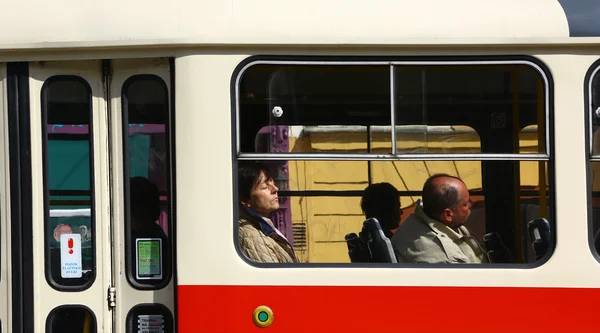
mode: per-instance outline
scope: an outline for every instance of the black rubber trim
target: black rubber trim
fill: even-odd
[[[547,78],[548,90],[543,93],[548,95],[548,103],[547,107],[549,122],[545,125],[549,132],[549,144],[548,177],[550,186],[547,193],[549,198],[548,204],[551,209],[548,218],[552,231],[552,246],[543,258],[534,263],[518,264],[511,263],[505,264],[461,264],[461,267],[468,268],[504,269],[508,268],[529,269],[541,266],[547,262],[552,255],[556,247],[556,225],[555,218],[556,200],[554,186],[555,182],[554,161],[554,88],[553,77],[547,65],[539,59],[529,55],[516,55],[486,55],[464,56],[328,56],[262,55],[251,56],[241,61],[233,71],[230,82],[231,112],[231,131],[232,135],[231,148],[233,202],[232,207],[234,220],[233,245],[240,258],[251,266],[261,268],[287,268],[310,267],[343,267],[354,268],[358,267],[415,268],[435,269],[444,268],[456,269],[456,264],[406,264],[400,263],[392,265],[388,264],[370,263],[297,263],[291,264],[257,263],[247,258],[242,252],[238,243],[238,205],[237,186],[238,182],[237,139],[238,134],[236,130],[237,116],[237,83],[243,72],[248,65],[255,61],[268,62],[286,61],[303,62],[325,62],[329,61],[342,62],[365,62],[369,61],[386,62],[421,62],[425,61],[446,62],[471,62],[486,61],[490,62],[515,61],[526,61],[538,66]]]
[[[34,332],[33,315],[33,288],[32,199],[31,154],[29,104],[29,78],[28,63],[24,62],[7,64],[7,93],[9,129],[10,179],[11,213],[12,307],[12,328],[14,333],[23,333]]]

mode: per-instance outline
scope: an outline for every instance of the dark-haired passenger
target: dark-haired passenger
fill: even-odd
[[[140,238],[162,238],[164,243],[169,239],[163,230],[157,222],[160,217],[160,196],[158,187],[145,177],[132,177],[130,180],[130,212],[131,232],[133,240]],[[167,243],[162,246],[166,247]]]
[[[361,201],[361,208],[367,219],[372,218],[376,218],[379,222],[385,235],[386,236],[391,239],[393,235],[392,230],[398,228],[402,212],[399,194],[398,191],[392,184],[385,182],[372,184],[365,188]]]
[[[292,247],[285,236],[277,229],[269,218],[270,214],[279,209],[278,189],[269,173],[269,169],[267,165],[260,163],[249,163],[243,162],[239,164],[238,176],[239,217],[238,234],[240,247],[245,256],[255,262],[268,263],[294,263],[298,261]]]
[[[469,216],[472,203],[470,199],[468,189],[461,179],[447,174],[437,174],[432,176],[425,182],[421,199],[417,201],[415,210],[395,232],[392,238],[392,245],[400,262],[415,263],[482,263],[484,259],[484,253],[480,245],[471,235],[464,225]]]

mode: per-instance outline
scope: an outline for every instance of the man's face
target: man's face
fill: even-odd
[[[464,225],[471,213],[472,202],[471,202],[468,190],[464,183],[456,181],[457,190],[461,199],[458,204],[456,208],[452,212],[452,218],[451,225],[455,227],[459,227]]]

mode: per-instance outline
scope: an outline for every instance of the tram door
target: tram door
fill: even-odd
[[[171,142],[170,68],[168,59],[136,59],[132,60],[102,60],[29,63],[32,185],[34,327],[36,332],[173,332],[174,289],[172,250],[173,223],[172,219]]]

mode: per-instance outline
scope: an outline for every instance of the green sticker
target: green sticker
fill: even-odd
[[[145,277],[161,275],[161,251],[160,240],[137,240],[138,254],[138,275],[141,277]]]

